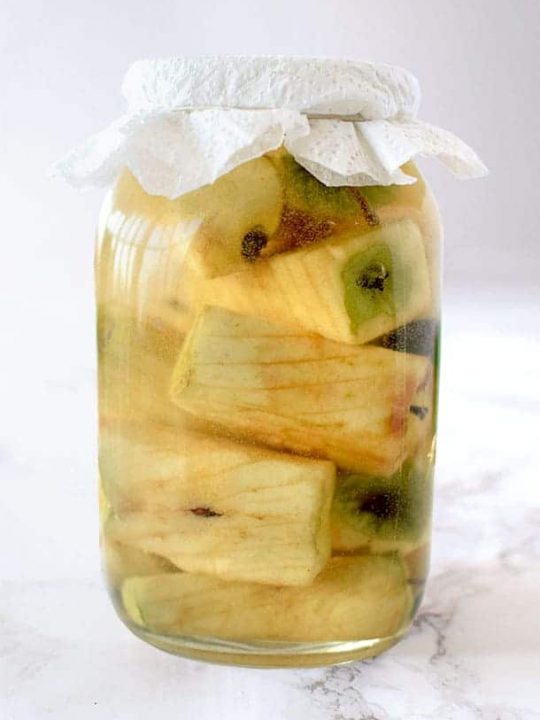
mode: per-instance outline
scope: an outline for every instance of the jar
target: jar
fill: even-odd
[[[151,192],[148,169],[133,160],[120,166],[100,218],[96,259],[99,394],[101,533],[106,578],[119,616],[135,634],[159,648],[192,658],[253,666],[312,666],[373,656],[397,642],[409,628],[421,598],[428,570],[439,356],[439,265],[441,226],[432,193],[410,157],[389,171],[382,182],[364,172],[347,173],[328,162],[328,173],[341,172],[345,182],[322,182],[320,163],[310,162],[285,136],[202,184],[182,192],[166,183],[166,191]],[[322,117],[303,112],[301,122],[326,122],[342,128],[350,119],[334,112],[335,98]]]

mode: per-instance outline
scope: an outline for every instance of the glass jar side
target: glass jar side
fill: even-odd
[[[412,163],[405,168],[418,177],[415,185],[365,188],[326,188],[281,150],[247,163],[207,187],[173,201],[147,195],[129,173],[124,173],[107,199],[100,223],[96,261],[99,366],[100,486],[104,564],[114,603],[127,626],[150,642],[175,653],[221,662],[261,666],[325,664],[374,655],[397,641],[409,626],[421,596],[428,565],[438,366],[440,222],[432,195]]]

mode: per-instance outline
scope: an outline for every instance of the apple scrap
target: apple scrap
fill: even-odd
[[[345,236],[312,245],[306,248],[274,255],[250,269],[216,278],[205,283],[201,289],[203,300],[210,305],[215,305],[243,314],[262,317],[272,322],[346,343],[365,343],[406,323],[428,310],[431,299],[429,273],[422,236],[416,224],[406,219],[366,233]]]
[[[419,432],[407,432],[413,399],[431,373],[431,364],[427,358],[369,346],[355,346],[332,342],[321,337],[295,334],[260,319],[234,314],[218,308],[205,308],[195,323],[180,353],[171,384],[171,398],[182,409],[249,439],[279,448],[326,458],[350,470],[383,476],[392,475],[415,448],[410,445],[420,441]]]
[[[129,578],[122,585],[122,599],[125,610],[132,622],[158,633],[178,635],[209,636],[239,641],[265,640],[298,642],[337,641],[386,637],[398,632],[411,609],[412,597],[403,563],[396,555],[332,558],[323,572],[307,587],[272,587],[254,583],[228,582],[210,576],[182,573]]]
[[[410,553],[428,541],[431,500],[431,475],[427,462],[407,461],[391,478],[380,478],[357,474],[339,474],[332,505],[331,516],[332,553],[345,553],[370,552],[377,553],[398,552],[403,555]]]
[[[129,434],[109,429],[103,435],[100,454],[100,471],[114,513],[107,521],[106,533],[110,541],[132,546],[166,559],[185,571],[211,574],[229,580],[243,580],[280,585],[304,585],[310,583],[328,561],[330,554],[330,508],[334,489],[335,467],[331,462],[297,457],[188,432],[157,431],[151,436],[144,434],[139,438],[133,428]]]

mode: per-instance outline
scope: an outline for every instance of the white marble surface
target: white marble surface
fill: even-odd
[[[95,396],[89,301],[74,322],[72,309],[61,300],[42,300],[32,334],[16,332],[19,352],[7,352],[1,383],[3,409],[0,452],[2,500],[0,512],[1,575],[0,608],[0,719],[5,720],[120,720],[198,718],[202,720],[425,720],[532,720],[540,717],[540,292],[494,293],[447,296],[439,452],[432,573],[426,596],[412,631],[401,644],[374,661],[327,669],[258,671],[205,665],[165,655],[134,638],[116,619],[101,584],[98,567],[96,505],[94,489]]]

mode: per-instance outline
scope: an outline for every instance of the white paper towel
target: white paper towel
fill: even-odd
[[[415,119],[421,95],[416,78],[402,68],[356,61],[274,57],[207,57],[137,61],[128,71],[121,90],[128,103],[127,113],[105,130],[86,141],[56,165],[56,170],[76,186],[110,184],[122,169],[128,167],[148,193],[173,198],[212,182],[238,165],[284,144],[297,161],[328,186],[408,184],[415,181],[398,168],[416,155],[437,156],[458,178],[479,177],[488,172],[474,151],[453,134]]]

